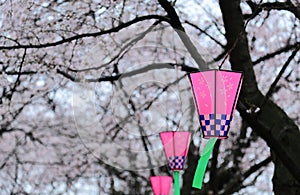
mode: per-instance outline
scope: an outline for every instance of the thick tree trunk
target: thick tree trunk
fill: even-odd
[[[300,165],[300,134],[299,129],[295,123],[286,115],[284,111],[271,101],[269,100],[260,108],[261,110],[257,113],[249,113],[245,110],[254,110],[259,107],[264,100],[264,97],[258,89],[248,47],[248,43],[244,27],[243,17],[240,6],[240,0],[220,0],[220,5],[223,16],[223,19],[226,32],[226,38],[228,42],[227,46],[230,48],[240,34],[241,36],[230,56],[230,61],[233,69],[243,71],[244,73],[244,81],[238,105],[238,109],[241,115],[248,123],[267,143],[270,147],[273,153],[273,161],[275,164],[275,169],[273,181],[274,190],[276,194],[299,194],[300,168],[299,163]]]

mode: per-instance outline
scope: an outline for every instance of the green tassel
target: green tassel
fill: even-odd
[[[194,177],[192,186],[195,188],[201,189],[205,173],[206,168],[210,157],[213,150],[215,144],[218,138],[210,138],[205,147],[198,162],[198,163]]]
[[[180,195],[180,175],[179,171],[174,171],[174,195]]]

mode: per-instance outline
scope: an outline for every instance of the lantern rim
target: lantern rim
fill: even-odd
[[[217,71],[231,72],[240,73],[243,75],[245,73],[243,71],[235,70],[221,69],[207,69],[209,70],[205,70],[193,71],[189,72],[188,76],[190,77],[190,74],[202,72]]]
[[[192,132],[188,131],[162,131],[164,132],[160,132],[159,135],[166,133],[190,133],[188,134],[192,135]]]
[[[154,176],[150,176],[150,178],[173,178],[171,176],[163,175],[158,175]]]
[[[228,136],[203,136],[204,139],[216,138],[221,139],[228,139]]]
[[[159,134],[164,133],[172,132],[176,133],[181,132],[185,132],[192,133],[190,131],[186,131],[182,130],[184,131],[164,131],[159,133]]]

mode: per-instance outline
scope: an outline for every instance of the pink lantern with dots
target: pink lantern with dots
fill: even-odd
[[[203,138],[209,138],[216,137],[219,139],[226,139],[229,129],[231,120],[233,116],[233,112],[236,106],[237,101],[241,87],[242,79],[243,75],[242,72],[229,71],[225,70],[207,70],[207,71],[192,73],[191,72],[189,76],[191,81],[194,97],[195,102],[199,116],[200,124],[203,134]]]
[[[172,131],[168,132],[161,132],[160,135],[164,149],[166,157],[167,157],[168,161],[169,168],[172,170],[183,170],[189,146],[191,134],[190,132],[180,131]]]
[[[168,176],[151,176],[150,179],[151,184],[154,195],[168,195],[170,194],[170,190],[172,181],[172,177]]]

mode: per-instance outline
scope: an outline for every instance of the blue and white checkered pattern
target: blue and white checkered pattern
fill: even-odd
[[[227,137],[227,133],[229,129],[229,125],[232,119],[231,115],[225,114],[203,114],[205,115],[200,115],[200,122],[204,137]]]
[[[169,166],[171,170],[183,170],[185,161],[185,156],[172,156],[174,157],[169,157]]]

